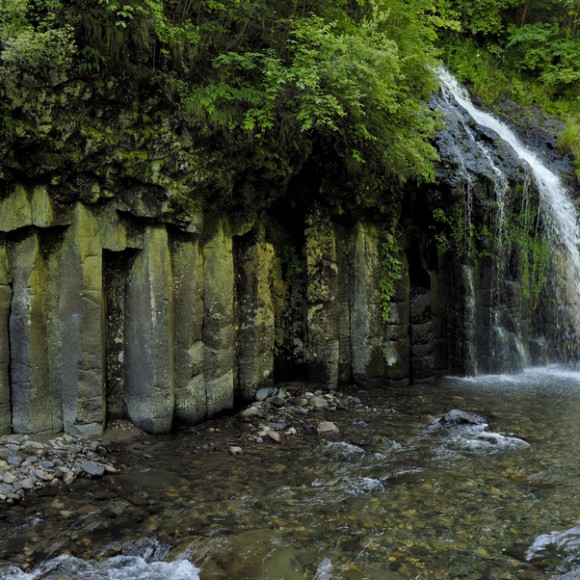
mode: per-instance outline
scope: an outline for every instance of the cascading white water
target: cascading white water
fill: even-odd
[[[493,264],[494,272],[493,287],[492,291],[494,304],[499,305],[505,301],[505,289],[504,280],[506,276],[507,258],[509,250],[505,248],[507,227],[506,214],[507,195],[509,186],[507,176],[494,160],[493,153],[486,144],[482,142],[463,116],[459,116],[459,121],[463,130],[473,145],[479,152],[491,170],[497,206],[497,213],[494,230],[495,248],[498,254]],[[506,352],[512,347],[516,337],[505,328],[505,314],[498,307],[490,309],[491,323],[495,336],[490,345],[490,351],[495,360],[501,359],[500,353]],[[457,150],[457,159],[461,166],[461,172],[465,179],[467,192],[466,203],[467,222],[466,227],[466,242],[470,254],[473,249],[473,176],[466,166],[458,145]],[[458,111],[462,110],[451,91],[443,87],[442,94],[443,98],[450,109]],[[475,329],[476,314],[475,295],[466,297],[467,303],[467,311],[472,313],[470,322]],[[471,348],[470,359],[467,364],[468,369],[476,368],[471,359],[475,360],[475,351]],[[520,359],[520,366],[525,366],[528,356],[521,356],[522,351],[518,349],[517,353]],[[465,285],[465,291],[475,293],[475,287],[472,279],[470,284]]]
[[[580,334],[580,228],[577,221],[575,208],[560,178],[548,168],[538,157],[523,144],[506,124],[493,116],[477,108],[472,102],[467,92],[445,68],[439,67],[436,72],[444,88],[461,108],[478,124],[494,131],[504,141],[509,144],[518,157],[528,165],[536,183],[540,197],[542,218],[546,233],[561,261],[559,273],[562,279],[561,287],[565,292],[565,298],[568,308],[569,321],[577,335]]]

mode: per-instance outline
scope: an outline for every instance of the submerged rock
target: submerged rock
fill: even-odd
[[[432,425],[437,425],[437,424],[450,426],[463,425],[483,425],[487,424],[487,420],[481,416],[457,409],[452,409],[440,417],[433,421]]]

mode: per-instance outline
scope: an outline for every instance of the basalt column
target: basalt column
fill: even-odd
[[[387,336],[388,340],[386,347],[390,349],[385,352],[385,325],[382,319],[380,288],[379,282],[382,275],[379,251],[379,232],[376,226],[359,222],[355,226],[352,236],[351,257],[352,268],[351,313],[351,359],[352,377],[356,384],[381,386],[385,381],[386,366],[393,367],[400,364],[400,350],[394,336]],[[391,308],[392,316],[398,315],[398,310]],[[399,319],[392,321],[399,327]]]
[[[60,426],[53,418],[53,414],[56,410],[51,395],[49,381],[49,363],[47,337],[47,316],[44,291],[46,283],[45,268],[40,252],[40,241],[36,232],[32,232],[29,236],[11,245],[11,260],[13,276],[13,296],[9,319],[10,373],[12,408],[12,426],[15,433],[34,433],[58,430]]]
[[[197,237],[181,235],[172,241],[174,288],[175,330],[174,358],[175,362],[175,408],[176,416],[179,420],[189,424],[196,423],[205,418],[207,410],[203,366],[204,362],[203,327],[204,314],[203,301],[203,258]]]
[[[11,429],[11,411],[10,378],[9,371],[10,365],[9,338],[8,334],[10,306],[12,295],[6,249],[4,245],[0,241],[0,435],[9,433]]]
[[[318,383],[330,389],[337,387],[339,374],[339,354],[340,350],[339,339],[338,311],[339,281],[337,260],[336,239],[333,225],[329,218],[316,208],[308,217],[305,231],[307,280],[306,295],[307,307],[306,320],[307,326],[306,359],[308,371],[308,377],[311,382]]]
[[[146,227],[143,236],[143,249],[137,253],[133,262],[127,285],[125,331],[125,392],[128,416],[134,424],[151,433],[168,432],[171,428],[174,409],[174,365],[173,342],[174,328],[173,305],[173,284],[168,236],[166,228],[161,226]]]
[[[102,433],[105,419],[104,370],[104,339],[102,277],[102,249],[98,221],[86,207],[80,204],[75,208],[72,226],[66,229],[61,255],[60,324],[61,380],[63,400],[63,422],[65,432],[86,436]]]
[[[105,250],[103,254],[103,272],[106,318],[105,324],[106,332],[106,372],[105,376],[106,392],[106,409],[107,421],[123,418],[126,413],[125,388],[125,301],[128,274],[131,270],[134,255],[131,251],[113,252]]]
[[[399,257],[401,264],[400,278],[394,283],[394,293],[392,297],[385,328],[385,343],[384,348],[385,370],[385,379],[392,384],[406,384],[410,383],[411,361],[411,336],[410,330],[411,320],[409,263],[403,252],[400,252]]]
[[[272,244],[265,242],[263,228],[259,228],[258,232],[249,234],[248,239],[242,240],[237,254],[238,336],[238,373],[239,395],[245,399],[251,400],[259,388],[273,385],[275,328],[275,317],[272,290],[274,251]]]
[[[212,416],[219,412],[233,407],[234,387],[234,273],[232,237],[228,221],[222,218],[211,226],[212,234],[203,247],[203,268],[204,284],[203,293],[204,313],[203,334],[204,356],[204,374],[206,389],[207,415]]]

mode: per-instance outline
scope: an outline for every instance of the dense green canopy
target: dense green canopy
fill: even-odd
[[[443,35],[440,41],[450,65],[462,81],[468,82],[489,107],[508,97],[526,106],[534,105],[563,119],[567,124],[567,129],[560,136],[560,145],[576,158],[577,174],[580,181],[580,0],[457,0],[449,3],[449,7],[462,25],[458,32],[452,31]]]
[[[355,207],[387,208],[404,183],[433,180],[436,154],[431,141],[436,122],[426,103],[434,84],[430,67],[442,46],[465,79],[476,76],[472,46],[483,47],[498,69],[502,67],[536,78],[556,98],[576,100],[580,89],[577,0],[486,0],[482,2],[460,0],[3,0],[0,9],[0,130],[6,151],[13,151],[27,142],[38,144],[50,135],[50,121],[40,123],[39,101],[80,80],[105,99],[109,90],[131,116],[139,134],[132,137],[145,156],[155,139],[159,118],[142,103],[155,103],[155,113],[169,114],[190,135],[195,153],[214,168],[214,178],[201,194],[192,187],[191,196],[215,205],[268,206],[291,190],[294,195],[319,196],[339,212]],[[107,139],[114,148],[113,126]]]

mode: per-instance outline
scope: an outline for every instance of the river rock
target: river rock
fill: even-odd
[[[274,387],[266,387],[258,390],[255,397],[257,401],[263,401],[269,398],[274,396],[278,393],[278,389]]]
[[[239,415],[242,420],[247,421],[255,417],[261,416],[262,414],[262,410],[258,407],[253,407],[253,406],[241,411]]]
[[[327,421],[322,421],[324,422],[319,423],[317,427],[317,433],[319,437],[325,438],[329,439],[337,437],[339,434],[339,428],[335,423]]]
[[[104,466],[93,461],[87,461],[81,464],[82,470],[88,475],[100,477],[104,474],[105,470]]]
[[[328,407],[328,402],[324,397],[320,396],[315,396],[310,399],[309,404],[312,409],[316,410],[320,410],[324,409]]]
[[[18,455],[9,455],[7,459],[6,460],[7,464],[12,466],[17,467],[21,465],[23,461],[22,457]]]
[[[31,490],[34,488],[34,484],[33,480],[29,477],[26,477],[20,481],[20,484],[23,490]]]
[[[451,426],[462,425],[483,425],[487,423],[486,419],[480,416],[457,409],[453,409],[437,419],[433,423],[434,425],[438,424]]]

